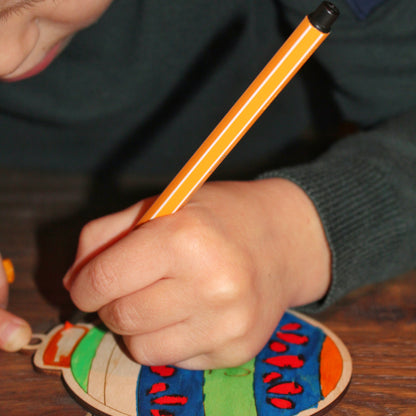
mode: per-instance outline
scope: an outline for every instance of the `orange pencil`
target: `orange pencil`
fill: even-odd
[[[336,7],[328,1],[324,1],[314,12],[304,18],[291,35],[212,132],[153,204],[140,219],[137,226],[158,217],[174,213],[183,206],[195,191],[199,189],[217,167],[286,85],[320,45],[328,35],[332,24],[337,18],[339,13]]]
[[[7,258],[2,260],[2,265],[5,271],[7,278],[8,283],[10,284],[14,282],[15,278],[15,274],[13,265],[10,259]]]

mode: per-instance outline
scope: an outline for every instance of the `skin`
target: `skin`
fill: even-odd
[[[23,0],[0,0],[0,81],[10,82],[22,76],[42,62],[49,51],[57,45],[57,54],[65,48],[75,33],[92,24],[101,16],[113,0],[37,0],[33,1]],[[0,266],[0,349],[11,351],[17,350],[24,346],[30,340],[31,332],[28,323],[6,311],[8,296],[8,286],[4,270]]]
[[[112,0],[37,0],[30,2],[22,0],[0,0],[0,51],[0,80],[7,81],[20,76],[35,67],[55,45],[59,44],[59,50],[63,49],[69,42],[73,35],[82,29],[89,26],[95,22],[111,4]]]
[[[213,182],[202,187],[187,205],[175,214],[154,220],[132,230],[134,224],[152,200],[147,199],[123,211],[94,221],[86,225],[80,236],[78,251],[74,264],[65,276],[64,283],[77,307],[86,312],[97,311],[106,325],[115,332],[122,335],[127,347],[138,362],[149,365],[173,364],[192,369],[228,367],[248,361],[263,347],[286,309],[318,300],[324,296],[330,284],[330,252],[319,216],[312,202],[299,187],[284,179],[269,179],[249,182]],[[0,0],[0,80],[7,81],[18,79],[44,60],[45,55],[58,44],[61,51],[76,32],[94,23],[110,4],[110,0],[38,0],[9,14],[6,9],[21,4],[20,0]],[[8,288],[4,272],[0,266],[0,349],[15,350],[25,345],[30,337],[30,328],[26,322],[6,311]]]
[[[18,350],[29,342],[31,338],[31,329],[28,323],[10,313],[6,310],[8,302],[8,288],[7,277],[3,267],[0,267],[0,349],[7,351],[13,352]],[[2,258],[0,254],[0,263]]]
[[[80,236],[78,252],[74,265],[66,275],[64,282],[75,304],[81,309],[88,312],[98,311],[101,318],[111,330],[121,335],[135,360],[145,365],[161,365],[172,364],[191,369],[219,368],[239,365],[251,359],[265,345],[286,309],[318,300],[324,296],[330,284],[330,253],[321,222],[313,204],[303,191],[291,182],[281,179],[269,179],[249,182],[215,182],[207,184],[197,192],[188,204],[175,214],[153,220],[136,229],[130,230],[150,200],[143,201],[124,211],[92,222],[86,226]]]

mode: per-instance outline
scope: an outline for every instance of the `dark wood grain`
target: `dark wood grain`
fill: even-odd
[[[83,224],[89,220],[124,207],[146,195],[154,193],[158,187],[144,188],[139,181],[127,180],[119,184],[112,184],[104,188],[81,177],[0,171],[0,250],[4,256],[12,257],[18,278],[11,288],[9,309],[28,320],[35,332],[45,332],[63,320],[70,318],[74,311],[68,296],[62,288],[61,278],[71,263],[76,247],[77,238]],[[357,290],[324,312],[315,317],[330,328],[345,342],[353,358],[353,376],[349,389],[341,401],[328,414],[335,416],[355,415],[378,416],[416,416],[416,271],[388,281]],[[19,353],[0,353],[0,416],[84,416],[86,412],[70,396],[58,377],[34,372],[30,356]]]

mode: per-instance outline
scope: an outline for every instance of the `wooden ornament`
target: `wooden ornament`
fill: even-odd
[[[65,384],[83,406],[94,415],[119,416],[280,416],[309,416],[323,413],[330,409],[344,393],[350,381],[352,370],[351,358],[347,349],[340,339],[327,328],[309,317],[291,311],[285,313],[269,342],[257,356],[246,364],[234,368],[199,371],[191,371],[169,366],[142,366],[131,359],[119,338],[102,326],[83,323],[59,325],[46,335],[35,335],[40,341],[38,345],[28,346],[27,349],[36,349],[33,360],[36,368],[42,371],[61,373]]]

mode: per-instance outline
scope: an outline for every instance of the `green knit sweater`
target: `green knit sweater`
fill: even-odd
[[[42,75],[14,84],[0,84],[0,166],[115,175],[129,172],[163,182],[171,178],[199,145],[302,18],[320,4],[306,0],[193,0],[168,2],[159,0],[116,0],[97,24],[78,34],[64,53]],[[332,252],[333,281],[329,294],[316,307],[324,306],[359,285],[392,277],[416,266],[416,2],[412,0],[382,0],[364,20],[357,17],[347,1],[336,0],[341,13],[330,36],[302,71],[288,86],[220,167],[216,177],[235,179],[261,175],[286,177],[300,185],[313,200],[321,216]],[[312,129],[327,140],[341,120],[351,121],[360,128],[357,132],[333,143],[327,150],[317,153],[301,152],[302,164],[293,149],[306,145],[300,138]]]

